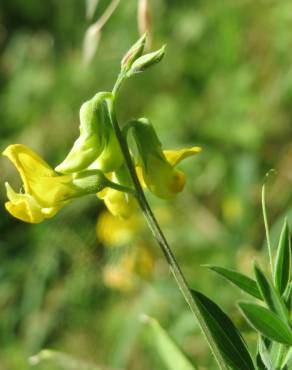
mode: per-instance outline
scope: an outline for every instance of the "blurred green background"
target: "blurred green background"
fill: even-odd
[[[292,175],[292,4],[290,0],[227,0],[218,2],[210,0],[152,0],[152,36],[154,49],[167,42],[167,55],[161,64],[128,82],[121,93],[118,105],[118,114],[121,124],[134,117],[147,116],[153,123],[166,149],[197,145],[203,146],[203,153],[182,163],[181,167],[188,175],[186,190],[173,201],[164,201],[149,197],[177,258],[191,285],[216,301],[246,333],[246,338],[252,347],[254,337],[237,313],[236,302],[241,296],[237,290],[200,265],[208,263],[217,264],[250,273],[252,260],[256,258],[266,265],[264,233],[260,202],[261,185],[268,170],[274,168],[277,172],[268,180],[267,199],[273,242],[285,215],[292,217],[291,187]],[[143,220],[136,215],[128,223],[113,219],[106,213],[103,204],[94,196],[76,200],[52,219],[38,225],[28,225],[12,218],[4,209],[5,195],[4,180],[19,186],[18,174],[5,158],[1,158],[0,259],[0,370],[30,369],[27,359],[45,347],[65,352],[90,363],[128,370],[165,369],[139,318],[143,312],[155,316],[188,355],[203,369],[216,369],[206,344]],[[111,89],[118,72],[121,57],[138,36],[136,0],[123,0],[102,31],[99,47],[91,64],[85,67],[82,63],[82,44],[85,32],[90,24],[85,18],[85,0],[11,0],[0,2],[0,146],[2,151],[9,143],[23,143],[33,148],[54,166],[62,160],[78,133],[78,114],[80,105],[98,91]],[[101,15],[109,1],[100,0],[94,19]],[[46,369],[42,364],[37,369]]]

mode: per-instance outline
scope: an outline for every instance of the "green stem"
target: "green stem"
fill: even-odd
[[[202,331],[221,370],[227,370],[229,369],[224,360],[203,317],[197,304],[192,295],[192,293],[184,276],[160,227],[150,207],[136,173],[128,147],[127,143],[122,133],[115,115],[115,109],[114,107],[116,94],[120,87],[124,79],[122,75],[120,75],[112,92],[113,98],[109,100],[109,106],[110,114],[114,130],[122,151],[123,155],[137,194],[136,198],[143,213],[150,229],[161,249],[170,267],[170,269],[186,301],[197,319]]]

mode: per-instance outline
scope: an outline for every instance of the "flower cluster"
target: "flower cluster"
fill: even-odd
[[[38,223],[53,216],[64,206],[75,198],[88,194],[96,193],[98,197],[103,200],[108,209],[113,215],[125,218],[129,217],[136,205],[135,192],[132,187],[132,181],[113,126],[112,106],[115,98],[114,93],[106,92],[100,92],[81,106],[80,113],[80,134],[65,159],[53,170],[42,158],[26,146],[19,144],[11,145],[2,153],[12,161],[20,174],[23,184],[20,193],[15,192],[10,185],[6,183],[8,201],[5,205],[7,210],[15,217],[25,222]],[[175,167],[182,159],[200,152],[201,148],[195,147],[173,151],[164,151],[152,125],[147,119],[139,119],[128,124],[123,131],[124,138],[127,143],[131,134],[135,146],[129,150],[141,185],[160,198],[170,198],[182,190],[185,183],[185,175]],[[141,56],[145,42],[145,35],[129,51],[122,61],[121,76],[125,78],[142,71],[160,60],[164,53],[164,47],[156,52]]]

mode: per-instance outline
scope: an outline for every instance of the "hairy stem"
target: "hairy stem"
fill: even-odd
[[[128,169],[136,191],[136,197],[140,207],[145,217],[149,227],[153,235],[160,247],[169,265],[171,271],[186,301],[195,315],[203,332],[220,369],[223,370],[229,370],[221,354],[203,317],[200,312],[199,308],[193,297],[187,282],[171,249],[150,207],[136,173],[128,147],[127,143],[122,133],[115,115],[115,100],[116,94],[120,87],[123,81],[123,76],[120,75],[112,92],[113,98],[109,100],[109,106],[111,119],[114,130],[119,143]]]

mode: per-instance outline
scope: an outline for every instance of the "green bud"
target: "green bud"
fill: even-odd
[[[56,171],[63,173],[69,173],[78,172],[88,167],[101,153],[104,148],[105,142],[105,138],[104,133],[106,132],[106,128],[111,126],[106,100],[109,96],[110,93],[104,92],[96,94],[91,100],[86,102],[81,106],[80,113],[80,136],[78,137],[69,153],[63,162],[56,167]]]
[[[134,74],[142,72],[153,65],[158,63],[162,59],[165,54],[165,51],[166,45],[163,45],[160,49],[156,51],[142,56],[135,60],[130,69],[127,73],[127,77],[128,77]]]
[[[73,185],[77,187],[80,191],[85,193],[86,194],[96,193],[102,191],[104,188],[109,186],[111,182],[107,179],[103,172],[99,170],[86,170],[73,174],[73,179],[72,181]]]
[[[124,56],[122,59],[121,64],[121,69],[123,72],[127,72],[130,68],[134,61],[142,55],[145,45],[147,34],[148,33],[144,33],[141,37],[128,51]]]

